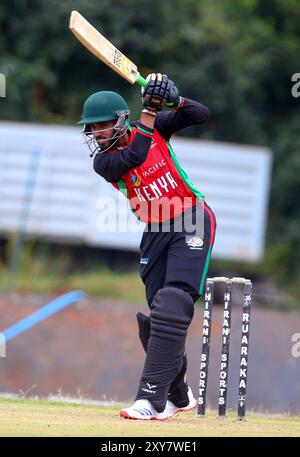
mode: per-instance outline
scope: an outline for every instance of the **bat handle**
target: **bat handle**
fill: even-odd
[[[145,87],[148,85],[148,81],[141,76],[140,73],[137,73],[137,76],[135,82],[140,85],[140,86]]]

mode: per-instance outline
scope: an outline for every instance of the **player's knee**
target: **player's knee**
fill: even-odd
[[[170,281],[171,282],[165,283],[165,287],[170,287],[177,288],[183,291],[188,294],[192,299],[194,304],[198,299],[199,299],[201,295],[200,296],[199,291],[194,288],[189,284],[184,282],[181,282],[180,285],[176,282],[174,283]]]
[[[193,300],[189,294],[182,290],[174,287],[164,287],[158,291],[153,300],[151,308],[151,331],[156,332],[163,332],[174,336],[174,340],[179,335],[185,335],[193,317],[194,311]]]

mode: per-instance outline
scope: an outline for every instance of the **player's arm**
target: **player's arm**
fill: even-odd
[[[109,182],[116,182],[129,170],[139,166],[146,160],[148,152],[150,148],[157,114],[165,107],[168,100],[172,101],[168,79],[165,75],[156,74],[154,83],[150,80],[142,95],[143,107],[140,118],[140,122],[137,127],[137,132],[132,142],[128,148],[122,150],[109,153],[99,153],[95,156],[94,163],[94,170]]]
[[[155,127],[163,137],[167,140],[175,133],[188,127],[201,124],[207,121],[210,117],[210,113],[207,107],[196,101],[187,98],[179,97],[179,101],[177,107],[173,110],[160,112],[156,118]]]
[[[133,140],[126,149],[109,153],[99,153],[95,156],[94,163],[94,170],[109,182],[116,182],[129,170],[139,166],[146,160],[148,152],[149,151],[154,130],[154,126],[157,114],[165,106],[169,96],[169,92],[164,82],[165,80],[162,75],[158,74],[155,79],[162,82],[153,90],[149,90],[150,83],[143,94],[143,107],[140,118],[140,121],[137,127],[137,132]]]
[[[208,108],[200,103],[191,99],[180,97],[179,92],[173,81],[169,79],[166,75],[151,73],[147,78],[148,84],[146,88],[142,88],[142,95],[144,99],[151,96],[155,98],[160,93],[164,90],[164,99],[163,106],[169,107],[171,110],[159,112],[156,118],[155,127],[164,138],[168,140],[174,133],[191,126],[204,123],[210,116]]]
[[[149,103],[143,103],[143,109],[140,116],[140,121],[137,126],[137,131],[132,142],[130,143],[128,147],[119,151],[100,153],[96,154],[94,161],[94,170],[109,182],[116,182],[128,171],[141,165],[146,160],[149,149],[150,149],[152,137],[154,132],[154,125],[157,112],[159,108],[158,106],[151,106],[151,99]]]
[[[144,120],[145,124],[140,123],[137,129],[137,131],[132,142],[125,148],[119,151],[105,152],[96,154],[94,160],[93,165],[95,172],[104,178],[107,182],[116,182],[129,170],[139,166],[145,161],[150,147],[153,133],[153,128],[147,126],[147,120],[146,122],[144,113],[140,120]]]

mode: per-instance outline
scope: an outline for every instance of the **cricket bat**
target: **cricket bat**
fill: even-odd
[[[132,84],[136,83],[141,86],[146,87],[148,83],[139,73],[136,65],[124,55],[98,31],[78,12],[74,10],[71,12],[69,28],[79,41],[92,53],[126,80]]]

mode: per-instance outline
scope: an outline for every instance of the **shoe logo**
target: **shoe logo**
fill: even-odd
[[[188,248],[193,249],[202,250],[204,242],[200,237],[194,236],[196,237],[189,238],[191,239],[186,239],[186,244],[190,247]]]
[[[136,411],[142,415],[145,416],[151,416],[152,414],[153,413],[149,410],[145,408],[143,409],[138,408],[134,408],[134,411]]]
[[[158,387],[156,386],[158,385],[152,385],[148,383],[147,384],[148,388],[151,389]]]

